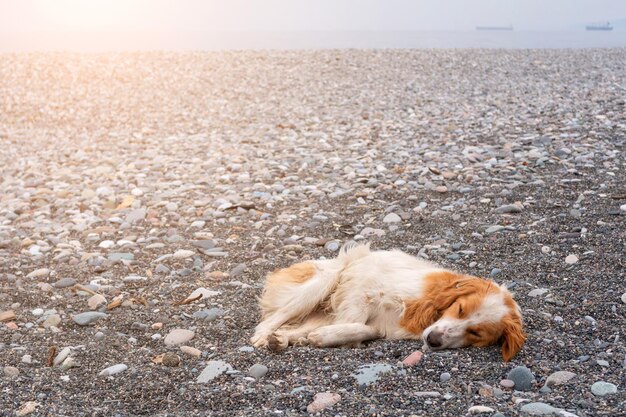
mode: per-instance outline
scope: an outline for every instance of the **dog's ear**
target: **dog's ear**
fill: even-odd
[[[526,336],[523,331],[520,317],[516,315],[507,317],[504,320],[504,328],[502,336],[503,343],[502,346],[502,356],[504,361],[507,362],[511,360],[520,350],[526,341]]]
[[[425,329],[438,320],[441,316],[441,312],[436,308],[434,303],[430,300],[420,299],[422,300],[411,300],[404,303],[404,310],[401,318],[400,325],[412,333],[417,334],[421,334]]]

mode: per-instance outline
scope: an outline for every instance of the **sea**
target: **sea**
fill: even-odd
[[[206,50],[226,50],[317,49],[429,49],[480,48],[529,49],[586,48],[626,48],[626,30],[600,31],[587,31],[583,29],[564,31],[526,31],[522,30],[502,31],[389,31],[382,32],[368,31],[259,32],[214,32],[210,31],[180,32],[35,32],[3,33],[0,28],[0,52],[63,51],[89,52],[170,50],[175,51]]]

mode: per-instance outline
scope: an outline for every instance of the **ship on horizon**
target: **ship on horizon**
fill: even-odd
[[[611,26],[610,22],[606,21],[608,22],[597,23],[593,23],[589,25],[586,26],[586,30],[589,31],[609,31],[613,30],[613,26]]]
[[[481,31],[510,31],[514,30],[512,25],[507,25],[509,26],[476,26],[476,30]]]

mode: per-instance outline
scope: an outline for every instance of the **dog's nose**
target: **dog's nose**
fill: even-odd
[[[437,348],[442,346],[443,342],[443,335],[441,332],[433,330],[428,335],[426,341],[429,346],[433,348]]]

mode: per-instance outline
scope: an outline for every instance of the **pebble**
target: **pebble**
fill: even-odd
[[[99,374],[99,376],[110,376],[126,371],[128,368],[128,366],[124,364],[116,364],[102,370]]]
[[[211,381],[220,375],[228,371],[232,371],[233,369],[230,364],[226,363],[227,362],[216,360],[218,361],[209,361],[204,369],[197,378],[197,383],[206,383]]]
[[[174,346],[183,344],[191,340],[196,334],[192,331],[184,329],[174,329],[165,337],[164,342],[166,346]]]
[[[95,310],[99,307],[103,305],[107,302],[106,298],[100,294],[94,294],[94,295],[90,297],[87,301],[88,306],[91,310]]]
[[[617,386],[611,383],[603,381],[599,381],[594,383],[591,387],[591,392],[596,396],[604,396],[617,393]]]
[[[468,412],[471,414],[494,413],[492,412],[496,411],[492,408],[485,406],[479,405],[469,407]]]
[[[505,227],[500,225],[494,225],[489,227],[485,230],[486,235],[487,234],[492,234],[502,230],[506,228]]]
[[[38,402],[32,401],[28,401],[16,412],[16,416],[19,417],[25,416],[34,412],[40,405]]]
[[[423,356],[423,352],[421,351],[415,351],[407,357],[402,361],[403,365],[408,366],[414,366],[416,365],[422,360]]]
[[[600,366],[605,367],[609,367],[610,365],[608,361],[600,359],[599,359],[595,362]]]
[[[183,353],[187,354],[193,357],[198,358],[200,357],[202,353],[200,350],[190,346],[188,346],[184,345],[186,346],[181,346],[180,349]]]
[[[551,252],[551,248],[548,246],[542,246],[541,251],[544,254],[549,254]]]
[[[494,210],[496,213],[505,214],[521,213],[524,207],[520,204],[510,204],[508,205],[504,205],[499,207]]]
[[[70,354],[71,352],[71,348],[69,347],[65,347],[56,355],[53,361],[53,366],[57,366],[61,365]]]
[[[331,407],[337,403],[341,400],[341,396],[339,394],[330,392],[316,393],[313,400],[307,407],[307,413],[315,413],[323,410],[327,408]]]
[[[507,376],[507,379],[512,380],[515,384],[514,386],[517,391],[527,391],[531,390],[534,382],[534,376],[528,368],[524,366],[518,366],[510,371]]]
[[[573,254],[569,254],[565,259],[566,264],[570,264],[569,265],[577,263],[579,259],[576,255]]]
[[[515,382],[512,380],[508,379],[504,379],[500,381],[500,386],[502,386],[504,388],[510,389],[514,387],[515,386]]]
[[[70,287],[76,284],[76,280],[72,278],[62,278],[54,283],[53,286],[60,289],[63,288]]]
[[[622,303],[626,304],[626,293],[624,293],[621,295],[621,299]]]
[[[333,240],[328,242],[324,245],[325,249],[330,251],[333,252],[337,251],[340,247],[340,243],[337,241],[336,241]]]
[[[542,295],[548,292],[550,290],[543,288],[538,288],[530,291],[528,294],[529,297],[537,297]]]
[[[186,259],[192,257],[196,252],[192,250],[188,250],[180,249],[182,250],[178,250],[173,254],[173,258],[180,259]]]
[[[546,380],[545,384],[550,387],[561,385],[566,383],[576,376],[576,374],[572,372],[566,371],[558,371],[551,374]]]
[[[451,374],[447,372],[445,372],[440,375],[440,382],[443,383],[444,383],[451,379]]]
[[[201,310],[193,313],[192,317],[195,318],[199,319],[203,319],[209,322],[213,321],[224,315],[224,311],[222,309],[214,307],[215,308]]]
[[[181,361],[179,356],[175,354],[168,352],[166,353],[165,353],[162,359],[163,366],[164,365],[170,367],[177,367],[180,363]]]
[[[384,223],[397,223],[402,221],[401,217],[398,214],[394,213],[390,213],[386,215],[383,220]]]
[[[260,364],[254,364],[249,368],[248,373],[250,376],[258,380],[262,378],[268,371],[268,367],[264,365]]]
[[[18,368],[11,366],[5,366],[3,369],[4,375],[10,378],[18,376],[20,372]]]
[[[547,404],[540,402],[533,402],[522,405],[520,411],[529,415],[555,415],[560,414],[560,409],[555,408]]]
[[[77,324],[81,326],[85,326],[90,325],[95,323],[101,319],[108,317],[108,314],[100,312],[85,312],[72,316],[72,320]]]

